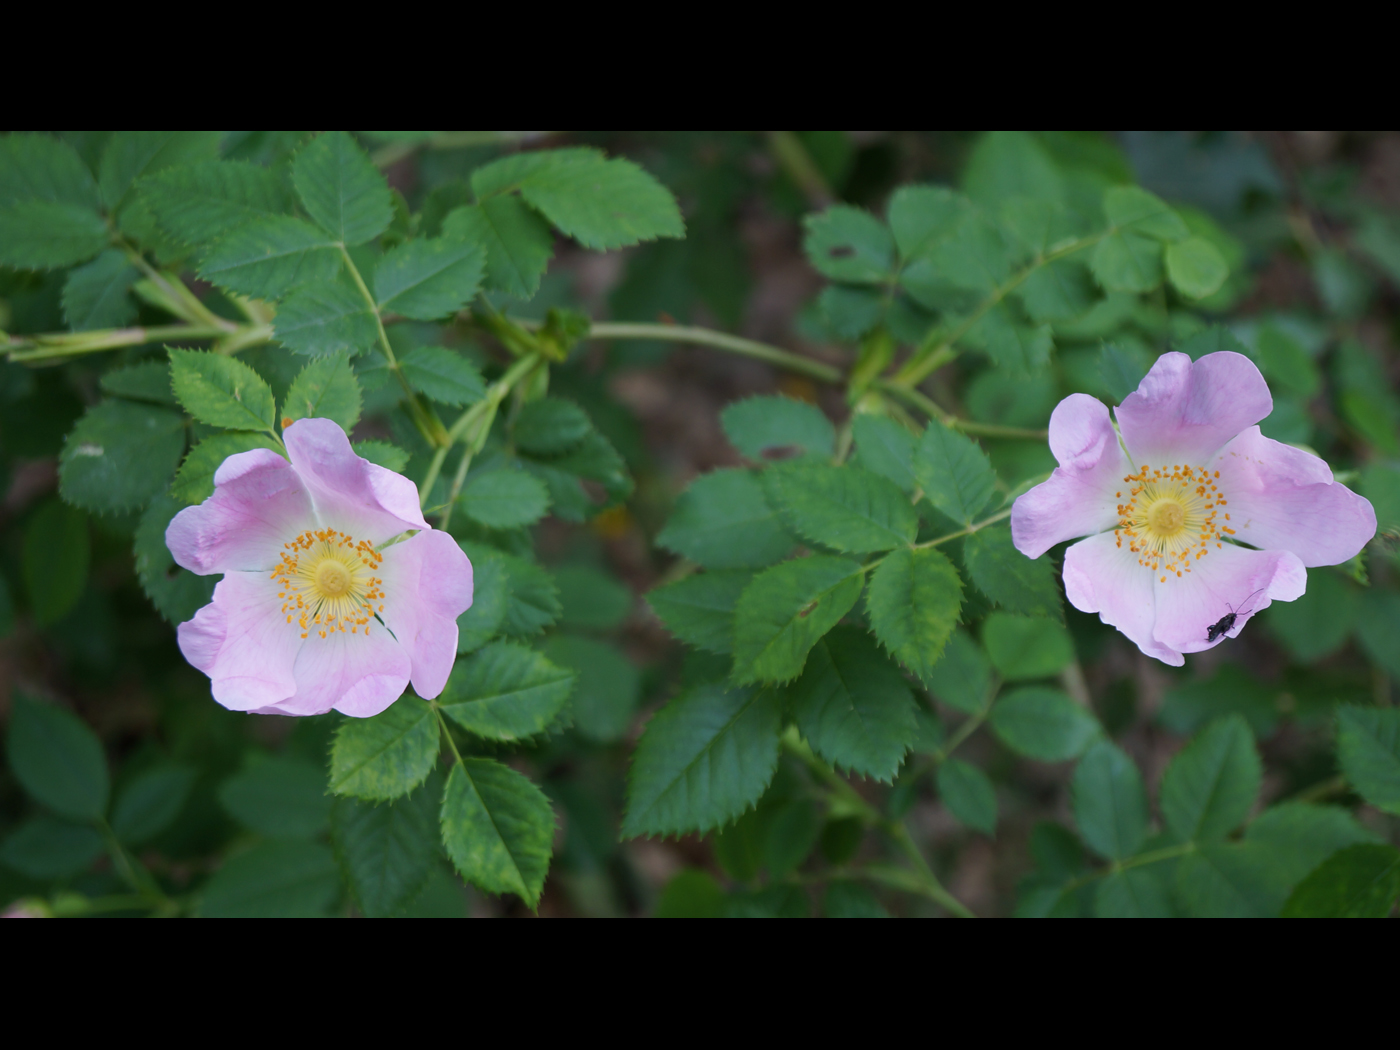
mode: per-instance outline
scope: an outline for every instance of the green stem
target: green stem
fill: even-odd
[[[1195,841],[1184,844],[1156,850],[1130,857],[1089,873],[1065,884],[1062,891],[1067,892],[1117,872],[1148,865],[1194,853],[1198,849]]]
[[[912,862],[915,870],[890,869],[890,872],[905,872],[899,878],[910,880],[901,887],[928,896],[959,917],[975,917],[973,913],[947,891],[925,861],[905,826],[900,822],[887,818],[862,798],[836,771],[819,759],[795,732],[789,731],[782,738],[784,748],[801,761],[830,790],[832,815],[850,815],[859,817],[864,823],[880,828]]]
[[[473,449],[469,445],[464,451],[453,480],[445,507],[440,519],[439,528],[443,530],[448,529],[456,501],[459,495],[474,455]]]
[[[450,728],[439,707],[435,701],[428,701],[439,723],[442,735],[446,740],[457,764],[463,766],[463,759],[452,735]]]
[[[595,323],[590,330],[588,339],[638,339],[670,341],[709,346],[765,362],[827,383],[841,384],[845,377],[840,369],[763,343],[696,326],[637,323]]]
[[[77,355],[170,340],[200,340],[229,336],[229,331],[222,327],[183,324],[178,325],[109,329],[70,333],[52,333],[14,339],[0,346],[12,363],[32,363],[60,359]],[[263,338],[271,338],[271,326],[264,326]]]
[[[433,410],[423,401],[412,387],[397,360],[387,335],[378,306],[344,244],[338,246],[345,265],[375,321],[380,348],[389,369],[395,376],[404,390],[410,415],[417,428],[429,444],[440,450],[450,447],[444,426]]]
[[[770,151],[784,171],[803,194],[813,208],[818,210],[826,208],[836,200],[835,194],[800,138],[792,131],[768,131]]]
[[[425,505],[432,488],[436,482],[449,448],[464,436],[469,427],[489,412],[493,416],[499,405],[519,381],[529,375],[541,362],[539,355],[530,355],[515,362],[505,374],[488,388],[487,395],[460,416],[445,433],[446,443],[436,449],[423,483],[420,487],[420,503]]]
[[[957,352],[952,348],[993,308],[1041,267],[1092,246],[1114,231],[1112,227],[1101,232],[1069,242],[1041,256],[992,292],[973,312],[946,335],[939,337],[936,331],[932,335],[932,346],[928,342],[915,351],[893,381],[900,386],[914,387],[935,370],[953,359]]]
[[[122,846],[107,821],[99,818],[97,825],[120,877],[149,903],[159,905],[168,905],[170,901],[144,866]]]
[[[962,419],[943,409],[921,392],[911,386],[906,386],[894,381],[880,380],[874,384],[878,390],[897,398],[943,424],[968,434],[985,437],[1045,440],[1048,436],[1048,430],[1001,426]]]
[[[963,536],[971,535],[986,527],[1008,518],[1013,511],[1010,507],[988,518],[973,524],[961,530],[927,541],[913,545],[913,549],[922,549],[937,546]]]

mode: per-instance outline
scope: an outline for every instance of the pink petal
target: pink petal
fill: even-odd
[[[421,563],[418,592],[419,612],[416,636],[408,647],[413,662],[412,679],[415,691],[421,698],[430,699],[440,695],[455,662],[458,637],[457,618],[471,606],[473,593],[473,573],[470,561],[451,536],[440,531],[419,532],[404,545],[416,547]]]
[[[287,459],[268,449],[256,449],[228,457],[215,474],[215,493],[201,504],[181,510],[167,527],[165,538],[176,563],[199,575],[272,569],[286,541],[316,524],[312,505],[303,483]]]
[[[429,528],[420,511],[417,487],[408,479],[355,455],[344,431],[332,420],[307,417],[286,428],[283,435],[292,464],[310,492],[321,524],[377,544],[407,530]]]
[[[1152,636],[1156,616],[1152,574],[1138,563],[1138,555],[1132,553],[1126,544],[1118,548],[1116,533],[1106,532],[1070,546],[1066,551],[1063,574],[1066,595],[1071,604],[1085,613],[1099,613],[1101,621],[1118,629],[1148,655],[1174,666],[1180,666],[1185,662],[1181,653],[1165,646]]]
[[[226,612],[222,606],[212,602],[199,609],[191,620],[177,626],[177,639],[180,650],[190,664],[209,676],[226,637],[228,628]]]
[[[1263,436],[1257,426],[1247,429],[1220,451],[1213,466],[1220,471],[1220,489],[1227,501],[1228,525],[1236,530],[1236,539],[1264,550],[1291,550],[1306,567],[1333,565],[1350,560],[1375,534],[1378,521],[1369,501],[1334,480],[1326,463],[1316,456]]]
[[[1171,352],[1160,356],[1136,391],[1123,400],[1116,413],[1123,438],[1136,466],[1168,467],[1180,464],[1199,465],[1247,427],[1257,423],[1272,411],[1272,398],[1260,371],[1247,357],[1230,351],[1207,354],[1194,363],[1186,354]]]
[[[1181,577],[1169,575],[1164,583],[1155,575],[1157,619],[1153,634],[1157,642],[1183,653],[1203,651],[1212,647],[1225,637],[1236,637],[1251,617],[1275,600],[1291,601],[1301,596],[1306,590],[1306,571],[1297,556],[1287,551],[1256,551],[1226,543],[1192,564],[1192,572]],[[1237,616],[1231,629],[1208,642],[1209,628],[1233,612]]]
[[[277,705],[283,712],[299,715],[322,714],[333,708],[353,717],[370,717],[383,711],[403,693],[409,682],[411,662],[403,647],[377,623],[372,623],[370,633],[337,632],[324,639],[313,633],[298,655],[295,666],[296,694]]]
[[[285,701],[296,689],[293,667],[303,643],[298,625],[287,623],[277,585],[262,573],[228,573],[216,586],[211,606],[204,607],[191,623],[181,626],[182,652],[211,677],[213,698],[230,710],[248,711]],[[224,636],[211,663],[207,658],[219,617],[223,620]],[[191,650],[184,647],[187,634],[191,639]]]
[[[1119,520],[1118,507],[1125,474],[1132,470],[1120,446],[1107,409],[1100,401],[1085,394],[1074,394],[1061,401],[1052,414],[1049,431],[1050,446],[1060,465],[1050,479],[1019,497],[1012,508],[1011,525],[1015,547],[1030,558],[1037,558],[1059,542],[1113,528]]]

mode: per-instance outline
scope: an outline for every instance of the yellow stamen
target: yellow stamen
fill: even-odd
[[[369,622],[375,614],[375,604],[385,598],[382,579],[372,574],[380,568],[383,558],[369,543],[333,529],[306,531],[285,545],[279,565],[270,577],[278,582],[287,624],[295,622],[301,638],[307,638],[313,627],[322,639],[335,631],[357,633],[362,626],[367,636]]]
[[[1122,480],[1129,485],[1127,501],[1116,506],[1120,519],[1116,532],[1116,543],[1120,549],[1126,537],[1131,552],[1138,555],[1139,564],[1158,575],[1159,582],[1191,572],[1190,563],[1206,555],[1210,542],[1218,547],[1221,533],[1233,534],[1233,530],[1216,520],[1219,509],[1227,505],[1217,488],[1218,473],[1180,464],[1161,468],[1146,466]]]

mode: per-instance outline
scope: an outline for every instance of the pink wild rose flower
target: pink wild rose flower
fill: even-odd
[[[1376,517],[1370,502],[1335,481],[1326,463],[1315,455],[1265,437],[1256,424],[1272,411],[1272,397],[1258,368],[1244,355],[1220,351],[1193,361],[1183,353],[1162,354],[1137,389],[1116,410],[1117,432],[1103,403],[1085,394],[1074,394],[1060,402],[1050,418],[1049,443],[1059,465],[1047,481],[1018,498],[1010,520],[1016,548],[1036,559],[1058,542],[1088,536],[1065,551],[1063,578],[1068,601],[1120,630],[1145,653],[1170,665],[1183,665],[1185,653],[1201,651],[1238,634],[1251,616],[1275,600],[1293,601],[1306,591],[1306,567],[1340,564],[1355,556],[1376,532]]]
[[[458,634],[456,618],[472,605],[472,564],[450,535],[430,528],[421,515],[416,485],[406,478],[357,456],[338,423],[311,417],[291,424],[283,433],[289,459],[262,448],[229,456],[215,473],[215,493],[201,504],[181,510],[166,529],[166,542],[176,562],[196,574],[224,573],[211,602],[178,628],[178,644],[188,661],[211,678],[213,698],[228,709],[262,714],[315,715],[334,709],[357,718],[378,715],[401,695],[410,681],[420,697],[437,697],[455,661]],[[409,539],[387,542],[416,529]]]

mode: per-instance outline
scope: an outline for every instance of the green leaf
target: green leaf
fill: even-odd
[[[74,824],[46,814],[37,814],[18,826],[0,845],[0,863],[34,879],[49,880],[70,877],[87,869],[104,851],[104,840],[95,829],[85,824]]]
[[[869,332],[880,320],[886,306],[884,297],[878,289],[834,284],[826,287],[816,301],[818,309],[828,328],[840,338],[855,340]]]
[[[38,201],[69,204],[95,213],[100,206],[98,188],[82,159],[72,146],[58,138],[41,133],[11,133],[0,137],[0,206]]]
[[[778,451],[799,450],[830,457],[834,449],[835,432],[831,423],[817,406],[785,397],[760,396],[729,404],[721,414],[721,421],[728,439],[744,456],[755,461],[762,461]]]
[[[211,159],[217,155],[220,133],[195,131],[118,131],[108,139],[99,165],[98,180],[102,198],[109,211],[116,213],[127,200],[137,180],[165,169]]]
[[[198,270],[202,278],[239,294],[262,299],[278,299],[301,283],[330,281],[341,270],[342,260],[339,250],[326,234],[300,219],[283,216],[268,216],[235,228],[204,254]]]
[[[745,570],[702,572],[651,591],[647,596],[648,602],[670,632],[685,642],[713,653],[726,654],[733,652],[735,608],[743,591],[753,579],[753,573]]]
[[[469,477],[459,496],[462,511],[470,518],[489,528],[505,529],[523,527],[534,523],[544,516],[549,506],[549,494],[542,482],[524,471],[507,468],[476,473]]]
[[[352,355],[376,345],[378,331],[375,314],[353,283],[343,274],[332,279],[309,281],[291,292],[279,308],[274,324],[276,338],[288,348],[296,352],[315,356],[335,354],[347,350]]]
[[[464,308],[474,297],[480,285],[486,263],[485,249],[471,241],[443,237],[434,239],[408,241],[392,249],[380,259],[373,276],[373,286],[379,309],[419,320],[433,320],[451,315]]]
[[[479,200],[519,190],[524,180],[545,169],[563,165],[604,159],[602,152],[592,147],[521,152],[505,156],[475,169],[470,176],[471,188]]]
[[[912,544],[918,529],[918,518],[908,498],[893,482],[857,467],[838,467],[825,463],[806,460],[776,466],[764,472],[765,487],[771,503],[780,507],[791,527],[806,539],[844,553],[878,552]]]
[[[981,530],[968,537],[964,544],[964,561],[973,584],[992,601],[1007,611],[1032,616],[1062,619],[1061,598],[1055,579],[1055,569],[1048,557],[1030,559],[1015,548],[1010,528],[1004,525]]]
[[[1001,304],[987,312],[967,335],[969,344],[982,347],[998,368],[1016,376],[1039,372],[1047,365],[1054,344],[1049,324],[1033,327],[1020,323],[1011,313],[1005,305]]]
[[[859,465],[892,481],[907,493],[911,493],[919,486],[914,474],[913,465],[918,438],[901,424],[890,418],[865,414],[855,416],[853,431]]]
[[[275,400],[270,386],[250,367],[241,361],[216,353],[170,348],[172,387],[182,406],[200,422],[236,430],[272,430],[275,418]]]
[[[1119,231],[1111,234],[1099,242],[1092,255],[1091,268],[1097,280],[1106,290],[1136,293],[1150,291],[1162,283],[1162,245],[1157,241],[1136,233]]]
[[[20,204],[0,205],[0,264],[19,269],[50,269],[74,265],[89,259],[108,246],[111,234],[100,216],[84,207],[72,204],[38,200],[31,200]]]
[[[997,803],[993,785],[979,768],[962,760],[949,758],[938,767],[937,782],[939,794],[948,809],[961,823],[990,835],[994,835],[997,816]]]
[[[111,820],[112,830],[120,841],[129,845],[140,845],[162,832],[175,820],[183,808],[196,779],[196,770],[180,765],[164,764],[147,770],[128,784],[116,799]]]
[[[1154,918],[1173,917],[1174,913],[1170,900],[1159,879],[1155,874],[1141,867],[1110,872],[1100,883],[1095,894],[1095,916],[1102,918]]]
[[[204,917],[247,918],[318,917],[327,914],[339,891],[339,879],[336,865],[330,850],[318,843],[297,841],[274,841],[261,844],[226,861],[203,889],[198,913]]]
[[[1354,918],[1386,918],[1400,896],[1400,852],[1388,845],[1362,844],[1348,847],[1337,852],[1298,884],[1282,908],[1282,917]]]
[[[405,355],[400,363],[403,373],[413,387],[435,401],[450,406],[461,406],[475,403],[485,397],[485,383],[478,369],[463,356],[447,348],[435,346],[418,348]]]
[[[744,469],[722,469],[697,477],[680,497],[668,523],[657,537],[657,543],[709,569],[761,567],[781,559],[793,548],[794,542],[765,498],[761,481]]]
[[[555,622],[562,612],[557,586],[549,573],[540,566],[517,557],[503,554],[502,559],[507,571],[509,594],[502,631],[508,636],[518,638],[531,637],[540,633]]]
[[[533,908],[538,903],[551,856],[555,819],[549,800],[528,778],[491,759],[473,758],[452,766],[441,810],[441,826],[444,845],[457,869],[469,883],[488,893],[515,893]]]
[[[149,361],[108,372],[101,377],[99,384],[102,391],[113,396],[174,407],[179,407],[171,387],[169,363],[165,361]]]
[[[71,329],[77,331],[119,327],[129,324],[137,315],[136,305],[128,295],[130,288],[140,277],[140,272],[121,251],[110,249],[89,263],[70,272],[64,287],[62,299],[64,317]]]
[[[408,797],[392,802],[372,805],[349,798],[336,799],[331,815],[331,838],[337,862],[361,912],[368,917],[387,917],[401,912],[426,884],[439,853],[436,813],[440,800],[441,780],[437,778]]]
[[[1177,871],[1177,896],[1189,914],[1200,917],[1277,916],[1296,884],[1337,850],[1360,842],[1375,841],[1375,836],[1360,826],[1351,815],[1338,808],[1297,803],[1285,803],[1271,808],[1250,824],[1242,842],[1207,843],[1180,861]]]
[[[543,167],[520,182],[520,192],[527,204],[541,212],[560,231],[595,250],[608,250],[662,237],[683,238],[686,229],[677,204],[670,191],[639,166],[627,160],[586,155],[574,162]]]
[[[889,912],[883,907],[870,889],[859,883],[846,880],[830,882],[822,900],[822,915],[827,918],[875,919],[891,917]]]
[[[488,289],[501,292],[521,300],[530,300],[539,289],[540,281],[553,254],[554,239],[549,227],[528,205],[515,196],[489,197],[480,203],[457,208],[446,217],[442,226],[444,236],[483,246],[485,250],[485,284]]]
[[[565,705],[574,686],[574,673],[556,666],[542,655],[518,644],[502,641],[490,644],[476,653],[457,661],[438,704],[458,725],[485,739],[513,741],[535,736],[548,728]]]
[[[960,216],[968,207],[967,199],[943,186],[909,185],[898,188],[891,198],[887,212],[888,221],[901,258],[908,261],[922,254],[933,244],[951,231]]]
[[[91,729],[75,715],[53,704],[40,702],[15,694],[12,706],[6,743],[6,753],[10,769],[30,796],[59,815],[76,820],[97,821],[105,815],[109,791],[108,768],[101,744]]]
[[[682,834],[691,831],[706,831],[734,820],[757,801],[769,784],[777,765],[782,711],[782,697],[774,691],[747,689],[726,690],[721,684],[702,685],[673,699],[649,721],[635,751],[629,777],[627,810],[622,829],[622,836]]]
[[[184,449],[184,419],[181,414],[164,408],[120,400],[106,401],[88,410],[67,437],[59,464],[60,495],[68,502],[97,513],[118,513],[141,508],[169,486]]]
[[[388,184],[364,151],[345,131],[334,131],[318,136],[300,150],[292,162],[292,182],[312,219],[335,240],[348,246],[362,244],[380,235],[394,217]]]
[[[634,605],[634,597],[630,588],[613,574],[586,564],[571,564],[556,567],[555,576],[560,592],[563,610],[561,620],[563,626],[590,630],[609,631],[621,626],[631,613]]]
[[[1031,271],[1016,292],[1029,317],[1036,323],[1071,321],[1085,314],[1094,304],[1097,297],[1089,272],[1081,258],[1076,257],[1053,261]]]
[[[916,705],[906,680],[863,630],[852,627],[837,627],[813,647],[805,668],[790,690],[791,711],[803,736],[822,759],[861,775],[891,783],[914,737]]]
[[[508,570],[501,556],[494,551],[483,550],[469,554],[473,570],[472,606],[457,619],[458,633],[458,653],[474,652],[496,635],[504,623],[508,597]]]
[[[522,408],[513,425],[514,442],[520,450],[531,455],[549,457],[561,455],[577,447],[592,430],[592,423],[582,408],[570,401],[552,397],[528,401]]]
[[[352,447],[356,455],[396,473],[402,473],[408,462],[409,456],[405,450],[388,442],[373,440],[354,442]]]
[[[135,566],[141,588],[167,623],[178,624],[191,619],[200,608],[210,602],[218,576],[200,576],[176,565],[164,539],[166,529],[174,516],[184,505],[167,493],[154,498],[141,517],[137,530],[134,544]]]
[[[1006,680],[1021,680],[1045,677],[1058,673],[1074,660],[1073,644],[1066,629],[1057,622],[1041,618],[1028,618],[1005,613],[993,613],[986,618],[983,631],[983,640],[995,668]]]
[[[1084,840],[1095,852],[1109,860],[1120,860],[1136,853],[1146,836],[1148,815],[1146,794],[1140,773],[1130,758],[1117,746],[1106,740],[1101,740],[1089,749],[1076,768],[1072,783],[1072,793],[1075,821]]]
[[[631,495],[634,485],[625,463],[616,450],[598,431],[592,429],[576,448],[557,458],[544,462],[537,460],[524,460],[523,465],[548,485],[555,515],[567,521],[584,521],[605,507],[618,504]],[[596,482],[604,491],[604,504],[598,505],[590,493],[581,486],[582,481]]]
[[[1337,711],[1338,757],[1345,777],[1368,802],[1389,813],[1400,814],[1400,710],[1342,706]]]
[[[439,749],[439,725],[431,707],[417,697],[405,695],[380,714],[368,719],[346,719],[337,729],[331,755],[330,790],[337,794],[375,800],[389,800],[407,794],[424,781],[435,765]]]
[[[1274,690],[1253,675],[1234,664],[1225,664],[1209,680],[1187,682],[1168,690],[1158,714],[1158,721],[1174,733],[1187,736],[1217,717],[1235,713],[1242,714],[1258,738],[1269,736],[1279,719]]]
[[[994,491],[996,478],[986,454],[970,439],[936,422],[930,423],[916,449],[913,464],[914,476],[931,504],[957,523],[970,525],[976,515],[990,500]]]
[[[1165,254],[1166,273],[1171,283],[1180,293],[1192,299],[1204,299],[1218,291],[1230,274],[1228,265],[1215,246],[1203,237],[1192,236],[1184,240],[1168,245]]]
[[[75,605],[82,594],[87,581],[91,547],[85,514],[51,498],[37,509],[26,528],[22,560],[22,573],[30,601],[31,612],[36,626],[47,627],[62,619]]]
[[[201,163],[169,169],[143,179],[138,187],[142,199],[162,228],[177,240],[192,245],[209,244],[241,227],[269,217],[283,216],[293,210],[294,202],[281,172],[247,163],[232,161],[207,161]]]
[[[699,869],[689,868],[678,873],[666,884],[652,914],[656,918],[721,918],[725,915],[726,894],[712,875]]]
[[[1037,200],[1059,201],[1065,192],[1063,177],[1042,142],[1030,133],[1023,131],[992,131],[984,134],[972,149],[962,179],[967,194],[982,205],[990,208],[1017,197],[1027,197]]]
[[[359,384],[346,354],[337,354],[312,361],[300,372],[290,386],[282,407],[282,421],[316,417],[331,419],[348,432],[352,430],[360,416],[362,399]]]
[[[741,683],[789,681],[801,673],[809,650],[854,606],[864,585],[864,571],[857,561],[832,556],[818,555],[783,563],[758,574],[741,595],[735,612],[735,680]]]
[[[576,682],[570,707],[575,728],[583,737],[601,743],[616,741],[627,733],[640,698],[641,675],[635,665],[613,645],[587,638],[557,633],[546,643],[545,654],[559,666],[576,674]]]
[[[1115,403],[1121,403],[1130,394],[1137,390],[1150,365],[1150,358],[1134,348],[1125,348],[1106,343],[1101,349],[1099,357],[1101,378],[1105,390],[1113,399]]]
[[[990,663],[984,651],[963,628],[955,628],[950,634],[942,657],[927,673],[920,676],[936,698],[964,713],[973,714],[980,712],[988,702],[992,677]]]
[[[860,284],[879,284],[891,278],[894,269],[895,241],[889,229],[875,217],[860,209],[843,205],[836,205],[819,214],[807,216],[804,222],[804,249],[809,260],[816,270],[832,280]]]
[[[1221,840],[1248,817],[1261,785],[1262,767],[1248,724],[1237,714],[1213,722],[1175,756],[1164,774],[1159,793],[1159,804],[1166,825],[1180,842]]]
[[[326,830],[333,800],[327,791],[324,772],[315,765],[299,759],[269,758],[247,768],[223,783],[219,790],[219,799],[224,808],[241,823],[255,831],[273,838],[304,839],[313,838]]]
[[[1118,229],[1169,242],[1185,241],[1191,234],[1184,221],[1162,200],[1144,189],[1134,186],[1112,186],[1105,191],[1103,201],[1104,211],[1110,224]]]
[[[885,648],[919,678],[929,681],[944,652],[944,647],[957,624],[962,601],[962,584],[957,572],[945,555],[933,548],[895,551],[885,559],[872,576],[867,601],[872,629]]]
[[[199,504],[214,493],[214,477],[218,469],[229,456],[258,448],[278,451],[277,445],[270,435],[249,431],[229,431],[208,436],[192,449],[181,465],[169,492],[171,498],[183,505]]]
[[[1012,750],[1027,757],[1048,762],[1061,762],[1078,757],[1103,731],[1093,715],[1060,690],[1033,686],[1017,689],[998,699],[991,712],[990,721],[998,737]]]

